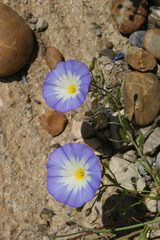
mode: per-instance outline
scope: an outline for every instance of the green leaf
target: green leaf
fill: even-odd
[[[117,185],[117,183],[116,179],[112,178],[109,174],[105,174],[105,175],[113,184]]]
[[[90,67],[90,71],[92,71],[95,67],[95,62],[96,58],[94,57],[92,60]]]
[[[121,102],[120,101],[121,95],[120,88],[117,88],[117,103]]]
[[[146,238],[147,233],[150,229],[151,228],[147,225],[145,225],[143,232],[141,232],[140,236],[139,234],[139,239],[137,240],[147,240],[147,236]]]
[[[128,141],[129,140],[126,136],[122,128],[120,128],[119,131],[121,137],[124,141]]]
[[[145,138],[142,132],[139,130],[139,138],[140,136],[139,143],[139,148],[141,149],[144,143]]]

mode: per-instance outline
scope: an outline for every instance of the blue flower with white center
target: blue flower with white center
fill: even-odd
[[[100,186],[101,180],[101,168],[99,162],[99,160],[91,148],[83,144],[69,143],[55,150],[50,156],[47,165],[47,169],[48,173],[47,178],[47,187],[50,194],[58,201],[66,204],[72,207],[80,207],[90,200],[92,200],[97,190]]]
[[[75,110],[81,106],[85,100],[91,80],[91,78],[89,70],[86,65],[80,62],[77,62],[73,60],[69,60],[66,62],[61,62],[57,63],[57,68],[48,73],[43,84],[43,96],[45,100],[47,105],[56,110],[63,113],[71,110]]]

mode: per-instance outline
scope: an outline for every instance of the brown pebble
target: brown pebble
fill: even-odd
[[[112,3],[112,12],[115,17],[117,22],[119,26],[119,30],[123,33],[126,34],[130,34],[138,30],[145,21],[147,16],[148,10],[148,1],[146,0],[135,1],[125,0],[113,0]]]
[[[56,69],[57,65],[57,63],[62,62],[63,60],[62,56],[58,49],[57,49],[54,47],[51,47],[47,48],[45,56],[46,60],[46,62],[49,68],[51,69],[53,69],[51,68]]]
[[[125,57],[125,61],[132,67],[136,70],[139,71],[144,72],[146,71],[153,70],[156,65],[156,60],[153,56],[153,55],[149,53],[145,50],[141,48],[139,48],[135,46],[131,46],[126,53]]]
[[[113,43],[109,41],[107,42],[106,43],[106,48],[111,49],[113,48]]]
[[[142,73],[134,71],[135,72],[132,72],[128,73],[124,83],[123,93],[124,95],[124,99],[126,110],[128,113],[127,118],[128,116],[129,121],[134,121],[136,124],[141,125],[147,125],[153,122],[154,120],[157,116],[159,112],[160,108],[160,84],[158,80],[154,74],[152,73]]]
[[[160,29],[152,29],[148,30],[145,36],[144,41],[144,46],[147,51],[153,55],[156,59],[160,60]]]
[[[41,115],[41,119],[43,128],[52,136],[56,136],[60,134],[65,128],[67,124],[68,121],[66,117],[63,113],[57,112],[56,110],[52,110],[50,111],[49,111]]]

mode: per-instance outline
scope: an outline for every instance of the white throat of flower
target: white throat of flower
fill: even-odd
[[[86,186],[87,182],[89,182],[91,178],[89,175],[88,168],[89,168],[88,164],[85,164],[85,162],[82,158],[80,161],[76,161],[77,160],[72,157],[70,160],[66,161],[65,162],[65,166],[64,164],[63,169],[60,173],[62,177],[61,182],[65,183],[63,184],[65,185],[69,185],[66,187],[70,189],[70,190],[74,189],[76,191],[81,188]]]
[[[63,98],[65,100],[71,97],[73,98],[77,96],[76,95],[80,93],[80,91],[79,90],[81,81],[79,80],[80,78],[80,76],[71,75],[73,74],[70,72],[68,72],[68,75],[62,74],[62,77],[59,78],[59,80],[56,80],[56,85],[58,85],[54,87],[54,91],[59,95],[59,98]]]

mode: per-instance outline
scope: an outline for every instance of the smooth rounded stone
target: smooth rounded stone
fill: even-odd
[[[107,41],[106,44],[105,44],[108,49],[112,49],[113,47],[113,43],[109,41]]]
[[[148,10],[148,1],[146,0],[133,1],[127,0],[113,0],[112,3],[112,12],[115,17],[119,27],[119,29],[122,33],[126,34],[130,34],[138,30],[142,25],[145,21],[147,16]]]
[[[133,33],[129,36],[129,42],[132,46],[136,46],[140,48],[144,48],[144,38],[146,34],[146,31],[140,30],[142,31],[137,31]]]
[[[156,157],[155,163],[156,165],[156,169],[159,170],[160,170],[160,152],[159,152]]]
[[[144,45],[146,50],[153,55],[156,59],[160,60],[160,29],[152,29],[148,30],[145,36],[144,41]]]
[[[14,73],[18,71],[26,64],[30,57],[33,50],[34,44],[34,37],[32,31],[22,17],[21,17],[13,10],[8,6],[0,2],[0,76],[6,76]]]
[[[95,117],[92,124],[93,128],[95,128],[97,130],[105,129],[108,125],[109,121],[108,116],[105,114],[103,114],[101,118],[101,115],[96,118]]]
[[[77,140],[82,137],[82,138],[86,139],[93,138],[95,134],[91,125],[86,122],[74,122],[71,128],[71,132],[70,136],[71,136],[73,140]]]
[[[36,24],[36,28],[39,32],[44,31],[48,28],[48,24],[46,20],[42,18],[39,18]]]
[[[146,71],[153,70],[155,68],[156,64],[156,60],[153,56],[153,55],[149,53],[145,50],[143,48],[139,48],[135,46],[131,46],[127,51],[125,57],[125,61],[133,68],[138,71],[144,72]]]
[[[115,55],[115,54],[112,49],[104,49],[100,51],[100,53],[101,55],[106,56],[112,60],[114,59]]]
[[[121,158],[120,158],[113,156],[111,159],[109,166],[111,171],[114,173],[117,180],[121,185],[123,187],[130,190],[134,190],[133,184],[135,184],[136,176],[137,176],[137,190],[142,191],[145,187],[146,185],[144,180],[140,175],[138,172],[138,176],[137,174],[137,169],[135,165],[133,164],[129,164],[129,162]]]
[[[135,72],[132,72],[128,73],[125,79],[123,90],[125,106],[126,108],[126,112],[128,112],[127,116],[129,120],[130,121],[134,120],[136,124],[141,125],[147,125],[153,122],[154,120],[157,116],[159,112],[160,108],[160,84],[158,80],[154,74],[150,73],[142,73],[134,71]]]
[[[42,127],[52,136],[56,136],[60,134],[65,128],[67,124],[68,121],[66,117],[63,113],[57,112],[56,110],[53,110],[49,111],[41,115]]]
[[[160,28],[160,5],[159,7],[157,6],[151,6],[149,9],[148,19],[147,24],[147,28],[150,29],[156,28]]]
[[[53,69],[51,68],[56,69],[57,65],[57,63],[62,62],[63,60],[62,56],[58,49],[57,49],[54,47],[50,47],[48,48],[47,48],[45,56],[46,62],[49,68],[51,69]]]

